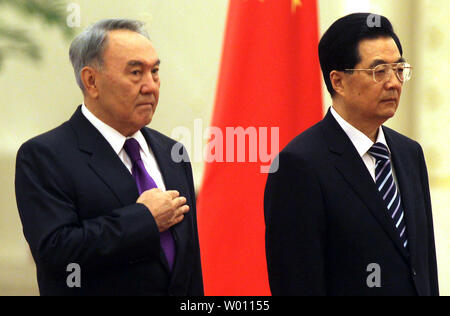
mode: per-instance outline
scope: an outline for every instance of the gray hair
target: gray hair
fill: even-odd
[[[76,37],[71,44],[69,52],[69,56],[73,67],[77,83],[84,93],[84,86],[81,77],[81,70],[86,66],[92,66],[103,67],[103,54],[107,44],[107,32],[115,30],[128,30],[136,32],[150,39],[148,34],[144,28],[144,23],[140,21],[127,19],[104,19],[106,20],[101,20],[90,26]]]

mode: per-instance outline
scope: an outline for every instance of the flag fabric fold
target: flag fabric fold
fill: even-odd
[[[199,233],[205,291],[205,295],[224,295],[259,296],[270,295],[265,254],[265,230],[263,204],[264,190],[267,175],[260,166],[270,164],[265,153],[270,153],[272,159],[294,137],[321,119],[323,115],[320,71],[317,49],[319,35],[318,33],[317,0],[230,0],[214,110],[211,125],[221,130],[223,138],[223,159],[206,163],[204,175],[197,202]],[[227,133],[227,128],[240,128],[245,132],[245,144],[238,141],[238,134]],[[239,158],[239,152],[245,149],[245,159]],[[212,154],[217,154],[217,148],[211,150]]]

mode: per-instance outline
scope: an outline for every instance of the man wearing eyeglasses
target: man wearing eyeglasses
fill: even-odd
[[[439,295],[433,225],[428,179],[423,152],[418,143],[382,125],[396,114],[403,86],[411,78],[412,68],[405,60],[400,41],[387,18],[380,16],[376,26],[369,22],[375,16],[368,13],[359,13],[346,16],[336,21],[325,33],[319,42],[319,59],[327,88],[332,98],[332,106],[323,120],[294,139],[278,156],[278,171],[269,175],[265,193],[266,249],[270,286],[273,295],[427,295]]]

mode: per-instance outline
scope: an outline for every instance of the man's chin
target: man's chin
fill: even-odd
[[[148,125],[151,123],[151,118],[149,119],[138,121],[140,122],[136,124],[136,129],[139,130]]]
[[[154,112],[153,107],[151,106],[142,106],[144,107],[140,108],[138,113],[137,114],[139,118],[139,122],[143,124],[143,126],[147,125],[151,122]]]
[[[151,123],[153,115],[153,113],[151,113],[151,114],[147,116],[147,117],[142,120],[142,127],[149,125]]]
[[[388,118],[390,118],[394,116],[397,110],[398,106],[396,102],[394,101],[390,101],[388,102],[383,102],[381,103],[382,107],[381,112],[382,110],[382,116],[384,116]]]

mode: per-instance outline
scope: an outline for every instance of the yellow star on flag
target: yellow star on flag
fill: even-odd
[[[297,7],[301,7],[302,5],[302,4],[301,0],[292,0],[291,7],[291,9],[292,13],[296,13]]]
[[[302,5],[302,4],[301,0],[290,0],[292,1],[291,4],[291,11],[293,14],[296,13],[297,7],[301,7]],[[259,2],[263,2],[266,0],[259,0]],[[246,1],[248,0],[244,0]]]

